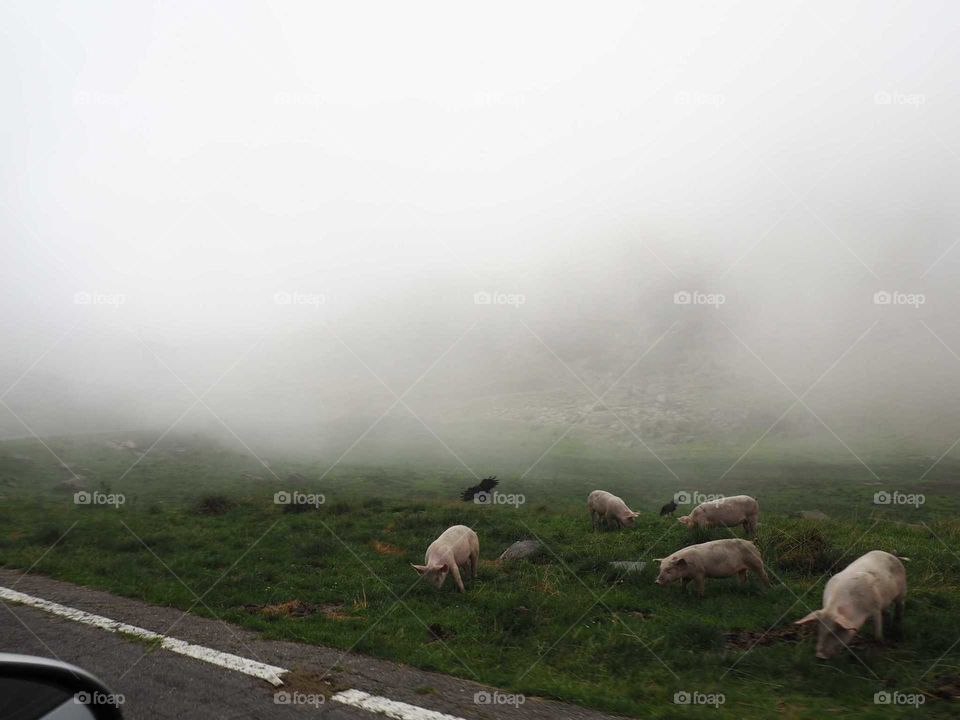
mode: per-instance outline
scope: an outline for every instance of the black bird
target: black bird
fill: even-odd
[[[662,507],[660,511],[660,516],[662,517],[668,515],[672,516],[677,508],[677,504],[675,500],[671,500],[670,502]]]
[[[478,484],[470,487],[463,492],[461,497],[463,501],[468,502],[473,500],[479,492],[488,493],[494,489],[498,485],[498,481],[494,475],[489,477],[485,478]]]

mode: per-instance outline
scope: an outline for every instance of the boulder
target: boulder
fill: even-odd
[[[623,573],[638,573],[642,571],[646,564],[646,562],[632,561],[611,561],[609,564],[611,568]]]
[[[544,549],[541,543],[536,540],[523,540],[514,543],[503,552],[499,558],[500,561],[517,560],[525,560],[534,558],[542,554]]]

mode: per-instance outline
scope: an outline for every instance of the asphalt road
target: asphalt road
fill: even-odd
[[[77,665],[97,675],[117,693],[124,695],[123,713],[130,720],[202,718],[327,718],[331,720],[369,720],[386,717],[326,699],[336,692],[350,688],[470,720],[552,720],[559,717],[574,720],[610,720],[613,716],[531,697],[521,706],[476,704],[474,694],[492,688],[443,675],[326,647],[261,639],[254,633],[219,621],[187,615],[176,609],[156,606],[41,577],[21,575],[20,571],[0,569],[0,586],[194,643],[292,670],[281,688],[247,675],[152,646],[145,642],[66,619],[33,607],[0,601],[0,651],[55,658]],[[276,702],[287,698],[294,702]]]

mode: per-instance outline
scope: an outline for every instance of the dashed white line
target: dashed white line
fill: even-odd
[[[0,587],[0,598],[20,603],[84,624],[112,632],[130,635],[149,641],[157,641],[162,648],[216,665],[268,681],[275,686],[283,685],[280,676],[289,670],[193,644],[148,630],[63,605],[4,587]]]
[[[331,700],[400,720],[463,720],[462,718],[389,699],[384,697],[372,695],[356,689],[351,689],[332,695]]]
[[[164,649],[264,680],[276,686],[284,685],[281,676],[288,673],[288,669],[263,663],[191,643],[135,626],[0,586],[0,599],[18,603],[39,609],[64,618],[113,633],[131,635],[144,640],[157,642]],[[399,720],[464,720],[459,717],[374,695],[353,688],[334,694],[330,700]]]

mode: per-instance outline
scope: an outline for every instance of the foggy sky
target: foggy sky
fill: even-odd
[[[874,439],[898,437],[936,456],[960,435],[960,331],[958,327],[960,108],[956,2],[598,3],[488,3],[472,8],[441,3],[5,3],[0,10],[0,86],[3,96],[0,178],[0,397],[0,437],[138,428],[165,431],[218,379],[202,405],[182,417],[183,428],[231,428],[254,444],[274,436],[330,451],[324,434],[338,424],[361,432],[419,378],[405,401],[432,428],[472,417],[475,398],[562,386],[589,404],[623,374],[640,388],[654,377],[704,380],[704,403],[765,407],[775,419],[801,393],[831,429],[865,453]],[[676,292],[723,295],[721,306],[675,304]],[[492,305],[475,303],[481,292],[494,293]],[[892,304],[876,304],[877,292],[892,293]],[[838,442],[816,422],[826,444]]]

